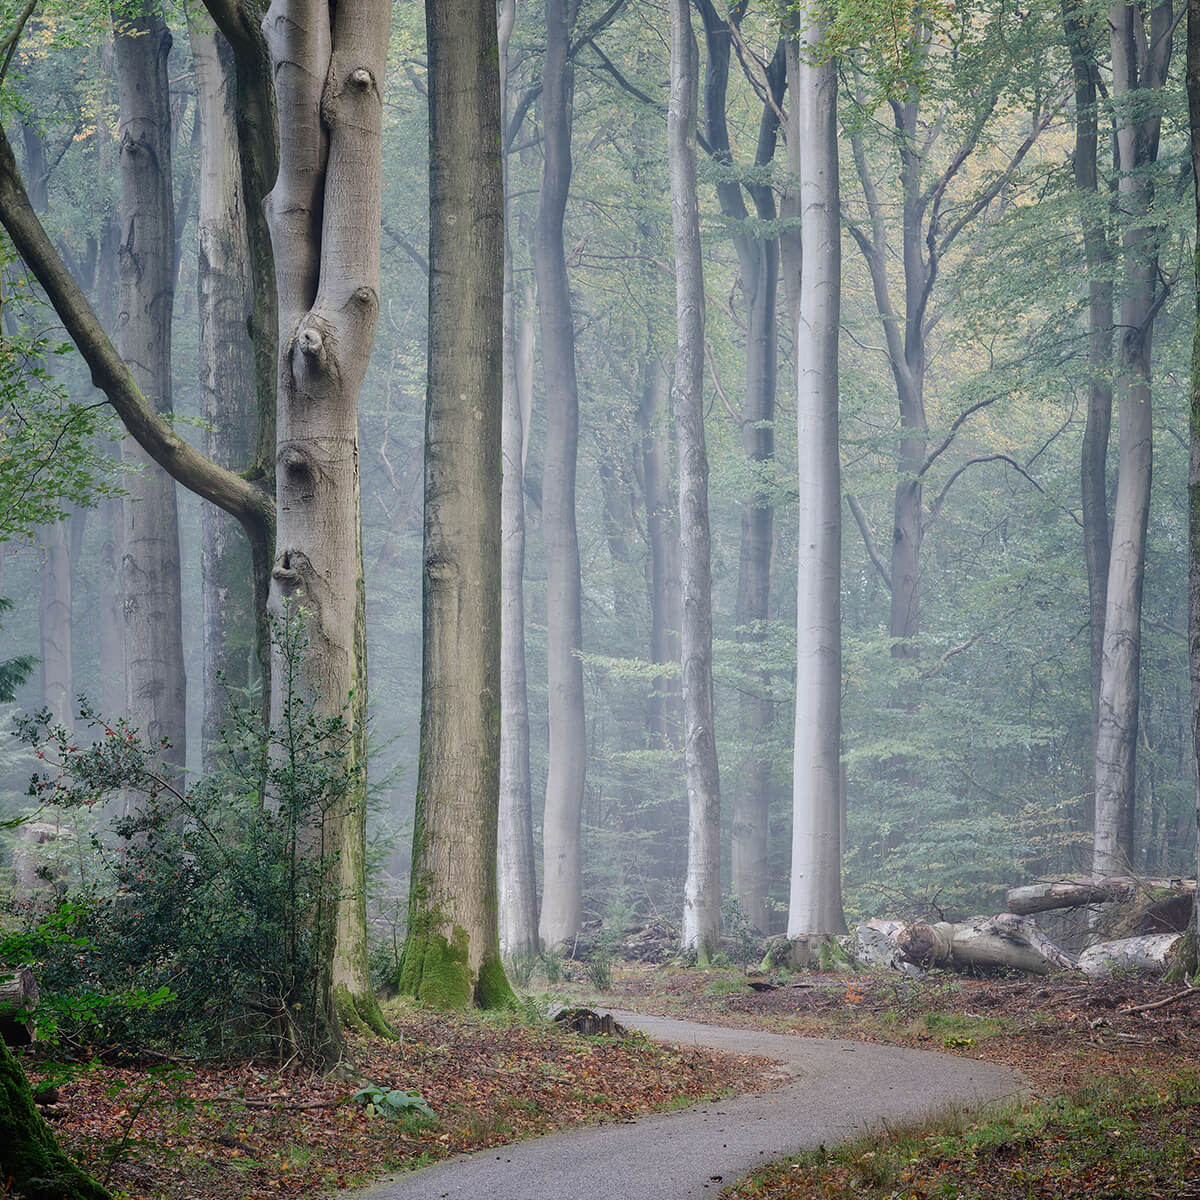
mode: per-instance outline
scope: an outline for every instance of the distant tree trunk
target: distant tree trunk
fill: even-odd
[[[687,0],[670,0],[671,73],[668,118],[668,151],[675,253],[677,341],[673,404],[679,453],[682,604],[681,652],[685,762],[689,807],[688,869],[685,882],[682,945],[695,951],[704,966],[718,947],[720,914],[720,793],[713,710],[710,534],[708,511],[708,467],[704,429],[703,382],[704,296],[696,182],[696,128],[699,57]]]
[[[391,7],[383,0],[334,7],[328,0],[273,0],[264,25],[273,65],[280,120],[279,175],[267,201],[279,300],[279,380],[277,392],[276,551],[271,593],[272,610],[282,614],[289,599],[301,597],[306,639],[302,672],[323,715],[345,713],[355,734],[353,757],[365,768],[366,665],[357,426],[358,393],[373,343],[379,306],[382,97]],[[325,816],[324,850],[337,855],[337,912],[322,949],[324,1004],[331,1035],[336,1038],[339,1019],[384,1028],[370,985],[365,926],[365,770],[357,787]],[[278,724],[283,692],[275,684],[271,717]]]
[[[253,311],[239,151],[235,127],[236,99],[233,56],[226,38],[205,18],[189,11],[189,35],[197,83],[197,118],[200,122],[199,239],[198,285],[200,326],[199,362],[205,424],[205,451],[211,459],[233,469],[246,470],[255,460],[255,392],[246,384],[254,378],[254,349],[250,336]],[[201,572],[203,597],[204,673],[203,759],[207,769],[216,748],[227,708],[226,687],[245,694],[253,685],[256,598],[250,548],[233,518],[210,504],[202,508]]]
[[[1095,762],[1095,825],[1092,872],[1098,876],[1124,873],[1132,866],[1140,660],[1141,609],[1152,465],[1152,435],[1150,369],[1154,318],[1159,304],[1153,181],[1149,172],[1157,158],[1162,115],[1162,90],[1167,80],[1173,13],[1170,1],[1152,7],[1147,28],[1139,5],[1114,4],[1109,8],[1120,201],[1127,223],[1122,241],[1124,284],[1122,294],[1117,372],[1119,415],[1119,462],[1108,578]]]
[[[1200,761],[1200,0],[1189,0],[1188,12],[1186,77],[1190,127],[1190,146],[1193,171],[1193,192],[1195,205],[1196,299],[1193,317],[1193,349],[1190,406],[1190,445],[1188,491],[1189,528],[1189,659],[1191,694],[1191,718],[1193,751]],[[1197,941],[1200,937],[1200,886],[1198,886],[1192,920],[1192,972],[1197,969]],[[1200,882],[1200,785],[1196,794],[1197,877]]]
[[[523,491],[525,462],[527,397],[522,395],[516,294],[511,249],[512,204],[505,186],[505,202],[502,456],[501,685],[501,734],[498,879],[500,947],[510,957],[535,953],[538,947],[535,851],[533,838],[525,643],[523,579],[526,535]],[[516,0],[503,0],[500,6],[498,28],[501,97],[503,114],[507,114],[507,52],[516,14]]]
[[[790,264],[787,277],[800,283],[792,302],[796,365],[798,470],[797,595],[797,653],[793,771],[793,820],[788,938],[845,933],[841,888],[840,707],[842,686],[840,596],[841,507],[838,423],[838,338],[840,322],[841,239],[837,136],[837,64],[825,48],[825,20],[814,12],[801,15],[797,37],[786,42],[789,89],[788,175],[797,181],[794,210],[804,216],[799,237],[792,233],[784,242],[784,254],[799,252],[799,263]]]
[[[500,1006],[512,996],[500,963],[497,924],[497,831],[501,722],[501,475],[504,236],[496,9],[492,0],[431,0],[426,4],[430,129],[429,352],[426,420],[422,722],[408,934],[399,980],[399,989],[437,1007]]]
[[[673,664],[680,662],[679,632],[681,623],[679,540],[677,516],[670,489],[671,471],[670,443],[666,425],[671,382],[659,356],[651,352],[644,363],[638,421],[642,436],[642,474],[649,548],[647,579],[651,625],[650,650],[652,663]],[[677,746],[680,717],[680,690],[675,678],[663,675],[653,679],[648,720],[651,746],[663,749]]]
[[[44,542],[41,581],[40,630],[43,704],[51,711],[56,721],[72,725],[74,697],[72,646],[72,575],[66,521],[59,521],[43,529]]]
[[[1098,70],[1090,38],[1090,22],[1077,0],[1063,0],[1063,22],[1075,78],[1075,113],[1074,180],[1079,199],[1088,277],[1088,405],[1081,451],[1081,494],[1084,546],[1088,580],[1093,753],[1098,729],[1109,552],[1107,484],[1107,458],[1112,412],[1112,382],[1113,301],[1112,254],[1098,190]]]
[[[717,192],[723,215],[733,223],[733,239],[738,258],[748,326],[741,428],[744,454],[759,472],[773,460],[777,360],[776,305],[779,275],[779,243],[776,237],[762,237],[748,231],[748,213],[740,184],[733,180],[717,181]],[[768,817],[772,768],[762,740],[774,721],[774,705],[765,697],[769,682],[764,676],[759,682],[764,695],[742,694],[740,725],[747,756],[737,771],[733,804],[731,861],[733,894],[753,927],[765,933],[768,927],[767,890]],[[760,482],[742,502],[739,573],[735,617],[738,641],[753,644],[764,640],[769,601],[774,511],[765,488]],[[725,115],[731,43],[731,29],[709,0],[700,0],[698,7],[704,22],[707,47],[705,91],[705,111],[709,149],[720,165],[733,164]],[[764,168],[774,157],[779,127],[774,105],[764,102],[754,165]],[[773,189],[760,183],[748,185],[759,221],[774,223],[777,216]],[[775,106],[782,102],[785,78],[782,42],[767,73]]]
[[[171,328],[175,274],[175,244],[171,170],[171,113],[167,66],[172,38],[158,9],[148,5],[122,14],[114,40],[120,98],[119,121],[121,204],[119,350],[140,390],[163,415],[171,412]],[[186,762],[186,691],[182,631],[179,529],[174,480],[152,461],[136,440],[122,442],[122,458],[135,469],[125,477],[123,579],[126,661],[126,713],[152,745],[163,737],[172,744],[167,759],[181,771]]]
[[[579,423],[573,315],[565,262],[563,223],[572,170],[570,141],[573,74],[568,55],[569,35],[575,12],[574,0],[548,0],[546,7],[547,39],[541,97],[545,162],[539,201],[534,248],[546,399],[546,435],[543,477],[543,523],[546,557],[549,754],[543,828],[544,874],[539,934],[544,946],[553,947],[577,934],[582,917],[581,826],[587,752],[581,660],[582,632],[580,563],[575,508],[576,463]]]
[[[68,543],[68,529],[65,521],[57,521],[41,529],[42,552],[39,615],[43,705],[50,710],[57,722],[71,723],[74,701],[72,643],[72,560]],[[22,123],[22,132],[26,175],[31,203],[39,214],[44,214],[48,207],[49,172],[43,138],[29,123]]]

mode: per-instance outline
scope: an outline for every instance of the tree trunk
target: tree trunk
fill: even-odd
[[[36,1038],[36,1010],[40,1001],[40,995],[33,972],[26,966],[6,974],[0,971],[0,1040],[10,1046],[31,1044]]]
[[[1193,243],[1196,255],[1194,266],[1196,297],[1193,319],[1193,346],[1189,416],[1189,468],[1187,489],[1189,520],[1189,660],[1192,746],[1193,753],[1200,761],[1200,0],[1188,0],[1186,79],[1188,102],[1196,237]],[[1191,948],[1194,959],[1200,932],[1200,885],[1198,881],[1191,933]],[[1200,784],[1198,780],[1196,796],[1197,876],[1200,882]],[[1194,960],[1191,965],[1194,972],[1198,965]]]
[[[1155,5],[1146,29],[1138,5],[1115,4],[1109,10],[1116,116],[1120,205],[1128,223],[1122,241],[1124,282],[1117,370],[1119,417],[1119,463],[1108,576],[1095,760],[1095,827],[1092,868],[1097,877],[1125,872],[1132,864],[1140,660],[1141,610],[1152,465],[1152,430],[1150,376],[1153,323],[1158,304],[1156,229],[1152,226],[1153,184],[1149,171],[1157,157],[1164,88],[1170,56],[1171,2]],[[1144,40],[1150,47],[1134,48]]]
[[[242,472],[254,464],[255,398],[246,381],[254,379],[254,348],[250,338],[253,311],[238,142],[236,136],[236,94],[232,51],[225,37],[195,12],[189,14],[189,34],[197,83],[197,117],[201,127],[198,284],[200,327],[199,367],[205,428],[205,452],[216,462]],[[227,709],[226,689],[247,693],[254,683],[256,612],[265,606],[266,595],[256,596],[250,549],[232,517],[208,504],[202,510],[201,574],[203,598],[204,670],[203,762],[209,768]]]
[[[172,38],[159,11],[146,5],[124,17],[114,38],[120,97],[119,125],[121,205],[119,349],[138,387],[162,415],[171,413],[171,328],[175,274],[175,246],[171,170],[171,113],[167,66]],[[186,763],[186,691],[182,631],[179,530],[174,480],[154,464],[138,442],[127,438],[122,444],[123,459],[135,469],[125,476],[123,578],[126,659],[126,714],[151,745],[164,738],[171,744],[166,759],[181,771]]]
[[[498,873],[500,946],[507,957],[524,956],[538,951],[535,854],[532,821],[523,583],[526,532],[523,492],[525,459],[527,398],[522,395],[518,344],[517,297],[513,273],[511,241],[512,204],[505,186],[503,371],[501,593],[501,726]],[[504,0],[500,7],[498,29],[501,100],[507,114],[507,50],[516,14],[516,0]]]
[[[1156,879],[1140,879],[1129,876],[1111,876],[1103,879],[1073,879],[1052,881],[1013,888],[1006,893],[1006,903],[1010,912],[1025,915],[1057,909],[1131,900],[1139,896],[1150,897],[1151,893],[1163,891],[1178,892],[1195,892],[1196,881]]]
[[[1088,405],[1081,451],[1081,495],[1084,544],[1089,593],[1090,664],[1093,753],[1098,729],[1109,552],[1107,484],[1107,458],[1112,412],[1111,368],[1113,332],[1112,254],[1098,191],[1098,70],[1090,41],[1090,22],[1076,0],[1063,0],[1063,22],[1075,78],[1075,111],[1074,182],[1078,193],[1088,275]]]
[[[426,6],[430,95],[429,361],[426,415],[422,722],[408,934],[399,980],[399,989],[437,1007],[500,1006],[512,997],[499,958],[496,881],[501,709],[500,679],[501,477],[504,235],[496,10],[491,0],[429,0]]]
[[[797,652],[793,770],[793,822],[788,937],[819,937],[846,932],[841,889],[840,714],[842,680],[840,602],[841,501],[838,426],[838,339],[840,320],[841,239],[837,139],[837,64],[825,49],[825,26],[820,16],[805,13],[797,37],[786,42],[790,94],[788,171],[799,190],[795,207],[803,216],[800,236],[785,239],[784,253],[793,252],[799,239],[800,262],[788,268],[789,281],[799,276],[799,293],[792,302],[796,363],[798,471],[797,594]]]
[[[763,642],[768,614],[774,514],[763,473],[774,457],[774,418],[777,371],[776,305],[779,275],[779,244],[777,238],[757,236],[748,229],[748,214],[740,184],[729,179],[716,184],[723,215],[733,224],[747,320],[745,383],[741,415],[742,449],[761,481],[741,502],[740,555],[735,617],[737,640],[751,644]],[[767,932],[767,861],[771,760],[762,742],[774,719],[774,706],[766,696],[770,679],[761,676],[762,695],[743,693],[740,699],[740,734],[747,756],[739,767],[733,801],[731,860],[733,893],[753,928]],[[733,165],[725,113],[732,31],[709,0],[702,0],[698,7],[704,22],[707,48],[705,88],[705,110],[709,150],[721,165]],[[754,166],[764,168],[774,159],[779,121],[771,102],[764,103]],[[748,184],[759,221],[773,222],[777,216],[773,190],[760,184]],[[782,102],[785,78],[782,41],[766,76],[776,105]]]
[[[333,7],[327,0],[273,0],[264,25],[273,64],[280,123],[280,172],[267,202],[278,288],[279,318],[276,485],[277,531],[270,606],[280,617],[299,600],[306,641],[301,673],[323,716],[344,713],[354,732],[353,756],[361,769],[357,786],[325,815],[323,852],[337,856],[335,927],[322,933],[323,1000],[332,1038],[337,1036],[338,1018],[384,1028],[370,985],[365,927],[365,613],[361,545],[357,401],[373,342],[379,305],[382,98],[390,9],[385,0]],[[281,717],[282,688],[273,685],[272,722]]]
[[[576,462],[579,424],[573,316],[565,262],[563,223],[572,170],[570,141],[573,74],[568,55],[569,35],[575,12],[574,0],[549,0],[546,7],[547,41],[541,96],[545,161],[537,216],[534,256],[541,326],[546,405],[546,436],[543,479],[543,524],[546,556],[549,755],[543,828],[544,875],[539,934],[544,946],[553,947],[576,935],[581,924],[581,819],[587,755],[581,659],[582,639],[580,562],[575,509]]]
[[[711,575],[707,461],[703,403],[704,296],[696,180],[696,125],[699,58],[687,0],[671,0],[670,98],[668,116],[668,144],[676,283],[677,349],[672,397],[679,453],[682,607],[681,648],[685,763],[689,810],[688,858],[681,939],[684,947],[694,950],[701,965],[706,965],[719,946],[720,892],[720,794],[713,707]]]
[[[75,691],[73,681],[72,638],[72,584],[71,561],[68,544],[68,527],[66,521],[59,521],[43,529],[43,558],[40,576],[41,589],[40,628],[43,703],[52,713],[56,722],[72,723]]]
[[[671,384],[659,356],[649,353],[644,364],[638,419],[641,432],[642,473],[649,549],[647,571],[650,617],[650,653],[652,663],[676,663],[680,662],[679,634],[681,619],[678,517],[670,493],[671,459],[666,420]],[[663,749],[677,747],[680,718],[680,692],[676,679],[663,674],[653,679],[648,720],[648,730],[651,747]]]
[[[1170,968],[1174,954],[1185,937],[1180,933],[1165,933],[1139,936],[1098,944],[1085,949],[1080,956],[1079,967],[1088,976],[1101,977],[1116,973],[1165,974]]]
[[[30,1087],[18,1063],[0,1039],[0,1176],[13,1193],[27,1200],[109,1200],[109,1193],[80,1170],[60,1149],[50,1129],[35,1107]]]
[[[939,922],[934,924],[917,923],[907,927],[896,939],[904,960],[926,969],[937,967],[1008,969],[1043,975],[1059,969],[1075,969],[1080,965],[1047,939],[1032,920],[1010,914],[1001,914],[993,917],[976,917],[960,923]]]

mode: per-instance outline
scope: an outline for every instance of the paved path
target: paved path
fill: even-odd
[[[613,1125],[585,1127],[463,1157],[397,1177],[354,1195],[359,1200],[698,1200],[716,1197],[720,1190],[756,1166],[807,1148],[843,1141],[888,1124],[908,1123],[939,1112],[1021,1095],[1026,1082],[1014,1071],[961,1057],[870,1044],[789,1036],[617,1012],[617,1020],[656,1039],[777,1060],[796,1078],[782,1088]]]

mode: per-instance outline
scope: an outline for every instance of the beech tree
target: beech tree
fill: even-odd
[[[580,833],[586,760],[582,661],[581,575],[575,507],[576,463],[579,434],[579,408],[572,306],[566,269],[563,224],[571,177],[571,109],[574,72],[568,44],[577,6],[574,0],[547,0],[546,11],[547,38],[541,97],[545,160],[535,230],[534,251],[546,400],[547,431],[543,479],[543,521],[547,566],[547,661],[549,700],[549,749],[543,828],[543,893],[538,935],[547,947],[556,946],[577,934],[582,918],[582,871]]]
[[[500,960],[497,924],[497,824],[500,748],[500,551],[504,210],[500,139],[500,88],[495,5],[488,0],[430,0],[425,9],[429,67],[430,235],[428,380],[426,414],[421,747],[414,829],[408,932],[398,978],[399,989],[437,1007],[499,1006],[512,997]]]
[[[1121,295],[1116,373],[1119,424],[1118,477],[1112,517],[1095,752],[1095,821],[1092,871],[1097,876],[1125,873],[1132,853],[1141,648],[1142,604],[1152,465],[1151,358],[1155,317],[1165,297],[1158,270],[1157,234],[1152,211],[1155,189],[1152,169],[1158,156],[1163,100],[1176,21],[1174,4],[1169,0],[1152,5],[1148,13],[1138,4],[1113,4],[1109,10],[1118,193],[1127,222],[1122,239],[1123,290]]]
[[[679,455],[679,495],[682,597],[681,659],[684,715],[684,751],[689,810],[688,855],[681,940],[705,966],[718,948],[720,909],[720,792],[714,721],[712,664],[711,550],[708,504],[708,466],[703,417],[704,292],[696,180],[696,134],[699,57],[687,0],[670,0],[671,65],[668,143],[675,253],[677,346],[672,396]]]
[[[795,193],[787,197],[787,212],[800,218],[800,231],[785,235],[784,252],[795,341],[798,468],[796,663],[791,867],[788,936],[825,938],[845,931],[841,892],[841,500],[838,425],[838,342],[841,313],[841,242],[837,129],[837,62],[826,44],[827,24],[818,6],[801,14],[795,36],[785,38],[789,90],[788,165]]]

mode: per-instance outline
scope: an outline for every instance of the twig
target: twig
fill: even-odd
[[[1189,985],[1183,990],[1169,997],[1140,1005],[1120,1008],[1117,1012],[1122,1015],[1140,1013],[1163,1008],[1200,991],[1200,987]]]

